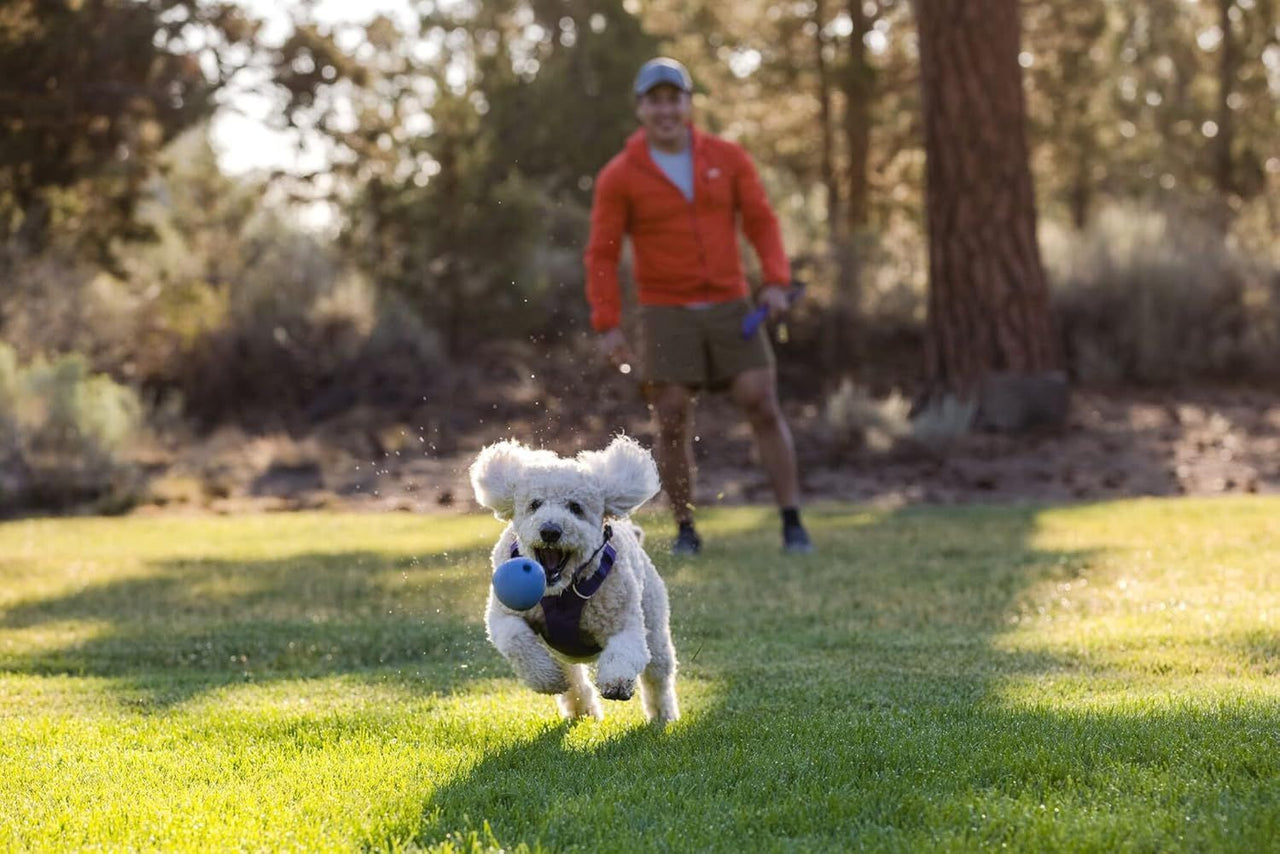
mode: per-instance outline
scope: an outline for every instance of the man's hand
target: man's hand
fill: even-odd
[[[615,328],[600,334],[597,340],[597,345],[602,355],[606,357],[614,367],[626,373],[634,369],[635,365],[635,357],[625,337],[620,328]]]
[[[775,320],[786,313],[790,307],[789,290],[789,285],[777,284],[768,284],[761,289],[758,298],[759,305],[767,306],[770,320]]]

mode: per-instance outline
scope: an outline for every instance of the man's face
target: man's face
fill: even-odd
[[[658,147],[680,148],[686,140],[686,128],[691,112],[691,100],[689,94],[674,86],[661,83],[640,96],[637,103],[636,113],[650,143]]]

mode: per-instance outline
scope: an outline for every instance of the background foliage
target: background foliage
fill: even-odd
[[[561,360],[579,359],[587,324],[580,263],[594,175],[635,125],[628,85],[639,63],[660,52],[679,57],[694,73],[697,121],[748,146],[761,168],[813,300],[793,328],[793,356],[806,362],[816,395],[832,393],[847,379],[910,390],[918,374],[926,272],[917,40],[910,5],[902,0],[676,3],[671,0],[507,0],[458,5],[412,0],[413,16],[339,24],[313,19],[300,4],[286,33],[272,36],[245,6],[193,0],[24,0],[0,9],[0,333],[19,365],[79,353],[86,368],[135,390],[146,412],[179,410],[195,424],[306,424],[363,403],[394,404],[446,386],[487,350],[531,341]],[[1082,382],[1274,381],[1280,360],[1280,157],[1280,25],[1272,0],[1048,0],[1023,7],[1023,66],[1043,246],[1071,373]],[[301,129],[329,154],[317,173],[223,175],[209,141],[209,120],[244,82],[277,98],[279,126]],[[321,202],[331,214],[324,228],[304,228],[297,206]]]

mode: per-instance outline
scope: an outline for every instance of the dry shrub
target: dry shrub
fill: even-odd
[[[3,341],[14,348],[20,360],[29,360],[46,353],[82,353],[96,369],[114,372],[128,371],[139,336],[138,311],[140,305],[137,293],[120,280],[56,246],[43,254],[34,256],[12,242],[0,247],[0,274],[4,280],[3,295],[0,299]]]
[[[134,391],[88,369],[86,360],[76,354],[49,361],[39,357],[25,365],[19,362],[13,348],[0,343],[0,509],[8,511],[28,505],[56,509],[92,501],[102,510],[121,509],[136,500],[140,472],[127,455],[142,429],[142,408]]]
[[[931,400],[915,414],[911,421],[910,437],[920,446],[936,450],[943,449],[970,431],[974,424],[978,406],[977,402],[963,400],[954,395],[948,394]]]
[[[827,398],[823,418],[828,447],[838,456],[846,452],[864,450],[875,454],[928,451],[938,452],[971,431],[977,412],[977,403],[962,401],[950,394],[930,401],[913,412],[913,404],[896,388],[880,399],[863,387],[846,378],[834,393]]]
[[[900,440],[911,435],[912,425],[909,419],[910,402],[896,390],[884,399],[876,399],[866,389],[846,378],[834,393],[828,397],[824,409],[824,423],[830,434],[830,444],[834,450],[854,450],[865,449],[875,452],[888,451]]]
[[[442,377],[445,363],[438,336],[394,296],[377,296],[368,282],[349,276],[289,302],[272,299],[257,309],[233,311],[226,324],[199,337],[176,367],[175,381],[187,403],[187,410],[200,424],[239,423],[253,429],[302,428],[361,403],[386,406],[411,405]]]
[[[446,372],[438,335],[394,295],[379,295],[373,285],[344,266],[337,247],[265,216],[237,240],[235,256],[211,265],[164,228],[158,243],[132,248],[118,277],[55,249],[35,257],[12,245],[0,245],[0,274],[8,285],[0,291],[0,333],[24,361],[46,353],[80,353],[92,368],[143,389],[151,415],[163,414],[166,404],[178,401],[199,426],[238,422],[256,429],[293,428],[361,403],[392,406],[420,400]]]
[[[860,235],[855,249],[862,260],[861,307],[863,313],[878,324],[896,327],[923,326],[926,309],[929,265],[927,236],[921,223],[899,213],[889,217],[880,233]]]
[[[1185,381],[1256,381],[1280,375],[1280,272],[1263,260],[1249,258],[1231,248],[1221,233],[1196,220],[1141,208],[1115,206],[1105,210],[1082,234],[1046,228],[1042,241],[1072,374],[1081,382],[1163,384]]]

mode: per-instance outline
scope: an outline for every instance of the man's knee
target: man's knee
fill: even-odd
[[[766,424],[780,420],[782,416],[776,393],[776,383],[771,371],[753,371],[739,377],[733,388],[733,400],[748,419],[754,424]]]
[[[652,401],[654,410],[658,420],[660,430],[665,432],[669,429],[674,430],[682,429],[688,421],[691,408],[691,397],[686,389],[676,386],[664,386],[657,390]]]
[[[741,407],[746,418],[756,429],[774,429],[783,423],[783,416],[780,408],[775,398],[767,397],[752,400]]]

